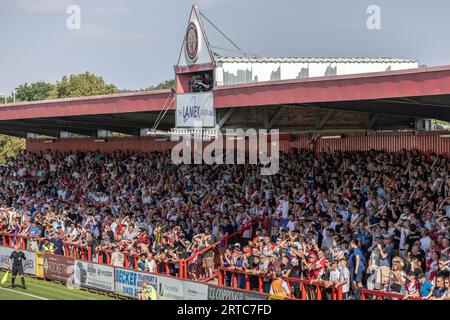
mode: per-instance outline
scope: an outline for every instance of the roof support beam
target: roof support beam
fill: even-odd
[[[218,123],[218,126],[220,130],[230,118],[234,112],[236,110],[233,108],[229,108],[226,113],[222,116]]]
[[[11,136],[17,137],[20,138],[26,138],[26,132],[20,131],[10,130],[4,129],[0,129],[0,134]]]
[[[369,121],[367,125],[367,129],[372,129],[380,117],[380,115],[378,114],[372,114],[374,115],[369,115]]]
[[[97,131],[102,129],[107,130],[112,132],[116,132],[128,135],[134,135],[139,136],[140,127],[128,126],[115,126],[101,122],[97,124],[92,123],[86,124],[72,121],[68,122],[64,121],[57,121],[56,123],[52,122],[46,123],[44,121],[38,122],[34,121],[30,123],[27,119],[26,121],[21,121],[7,122],[8,125],[12,125],[27,128],[27,130],[31,130],[34,128],[40,129],[43,128],[47,128],[61,130],[73,133],[84,136],[96,137]]]
[[[35,128],[19,128],[16,126],[9,126],[5,124],[0,123],[0,131],[9,132],[16,132],[21,134],[21,136],[26,137],[26,133],[33,133],[46,136],[52,137],[59,138],[59,130],[50,130]]]
[[[287,108],[287,106],[283,105],[279,107],[279,108],[275,113],[270,119],[268,125],[267,130],[271,130],[276,123],[280,117],[284,112]]]
[[[321,130],[331,117],[335,112],[334,110],[328,110],[326,114],[320,119],[320,121],[315,124],[316,131],[317,130]]]
[[[128,123],[129,122],[125,120],[120,123],[114,123],[107,121],[101,119],[93,121],[94,120],[88,121],[81,120],[79,121],[70,121],[58,119],[48,119],[44,120],[34,121],[27,120],[23,121],[22,125],[30,124],[44,126],[49,126],[65,128],[93,129],[94,130],[107,126],[112,127],[118,127],[132,129],[139,127]]]
[[[84,136],[95,136],[96,128],[92,128],[80,126],[62,126],[57,124],[51,123],[47,123],[43,121],[39,122],[34,121],[30,122],[28,119],[23,121],[8,121],[4,122],[4,126],[5,125],[22,128],[28,132],[34,132],[37,130],[52,130],[60,132],[59,137],[61,136],[61,132],[69,132]]]
[[[107,124],[111,126],[134,127],[141,127],[143,128],[148,127],[152,127],[154,123],[157,118],[157,114],[152,115],[151,119],[145,120],[146,119],[138,120],[125,118],[111,117],[101,117],[89,116],[83,117],[56,119],[65,122],[72,122],[81,123],[86,125],[93,124],[97,124],[101,123],[106,125]],[[173,118],[173,123],[175,115],[166,114],[164,118],[171,119]]]

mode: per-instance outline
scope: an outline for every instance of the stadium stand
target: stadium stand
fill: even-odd
[[[417,297],[448,298],[450,206],[450,166],[448,158],[434,154],[427,156],[416,151],[393,153],[379,151],[318,153],[293,149],[282,154],[279,175],[265,177],[259,174],[256,166],[198,166],[184,165],[178,168],[169,163],[170,154],[157,152],[141,154],[118,151],[108,154],[93,152],[54,153],[49,151],[38,154],[23,152],[0,168],[2,245],[9,246],[20,243],[24,249],[43,251],[133,269],[205,282],[218,281],[218,285],[268,293],[272,279],[278,271],[288,280],[294,298],[312,298],[331,299],[337,297],[364,299],[385,292]]]

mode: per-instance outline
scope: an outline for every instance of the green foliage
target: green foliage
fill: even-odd
[[[51,99],[64,98],[71,98],[85,96],[92,96],[97,95],[112,94],[120,92],[115,85],[106,83],[103,78],[88,72],[82,74],[76,75],[65,76],[59,81],[55,84],[53,89],[50,93],[49,98]]]
[[[112,84],[108,84],[100,77],[88,72],[77,75],[65,76],[55,84],[52,84],[41,81],[30,84],[25,83],[16,88],[16,101],[20,102],[35,101],[48,99],[67,98],[118,93],[117,87]],[[25,139],[18,138],[4,135],[0,135],[0,163],[5,163],[10,157],[14,157],[20,151],[25,149]],[[12,102],[12,97],[8,97],[8,102]]]
[[[433,124],[436,126],[440,126],[444,128],[449,128],[450,126],[450,122],[448,122],[440,120],[432,120]]]
[[[167,80],[163,82],[162,82],[155,86],[152,86],[145,88],[137,90],[122,89],[121,88],[120,93],[134,92],[147,91],[159,90],[168,89],[175,89],[176,85],[175,84],[175,80]]]
[[[0,164],[3,164],[7,162],[9,158],[16,157],[17,153],[25,149],[25,139],[13,137],[12,136],[0,135]]]
[[[30,85],[26,83],[16,88],[16,101],[18,102],[35,101],[48,99],[49,95],[55,85],[41,81],[30,84]]]
[[[152,87],[147,88],[147,90],[154,90],[171,89],[175,89],[175,80],[167,80],[163,82],[162,82],[155,86],[150,86]]]

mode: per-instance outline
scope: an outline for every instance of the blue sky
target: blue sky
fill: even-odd
[[[0,0],[0,93],[8,93],[22,83],[42,80],[53,82],[65,75],[90,71],[102,76],[122,89],[137,89],[150,86],[173,77],[173,65],[176,64],[192,1],[183,0]],[[450,64],[450,0],[322,0],[197,0],[200,10],[212,20],[246,51],[266,56],[300,56],[393,57],[418,59],[420,64],[433,65]],[[369,30],[366,25],[367,17],[366,8],[373,3],[381,8],[381,30]],[[66,26],[67,15],[66,10],[73,3],[81,8],[81,30],[68,30]],[[213,44],[220,46],[224,44],[216,34],[210,33],[210,39]]]

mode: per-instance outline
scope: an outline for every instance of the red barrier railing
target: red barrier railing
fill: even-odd
[[[383,300],[387,298],[391,299],[404,300],[405,296],[405,295],[398,293],[381,291],[365,289],[361,289],[361,300]],[[426,300],[420,297],[413,297],[409,296],[406,300]]]
[[[220,266],[220,260],[221,250],[224,251],[224,249],[228,247],[230,241],[242,236],[245,231],[251,230],[254,226],[258,224],[262,224],[265,229],[268,230],[268,217],[262,219],[258,219],[245,226],[241,227],[241,229],[232,234],[201,250],[197,252],[188,258],[184,260],[180,260],[180,278],[185,279],[192,279],[194,274],[197,277],[200,272],[197,270],[195,270],[195,262],[197,266],[203,265],[202,261],[207,254],[211,255],[214,262],[214,266],[213,270],[214,274],[211,274],[202,279],[204,283],[210,281],[218,276],[218,269]]]
[[[83,260],[92,261],[92,249],[90,246],[86,246],[74,243],[70,243],[64,242],[63,245],[63,255],[67,257],[70,257],[79,259]]]
[[[268,287],[264,285],[265,279],[269,285],[273,278],[271,275],[254,273],[231,268],[219,267],[217,275],[218,281],[218,286],[227,287],[229,286],[237,290],[247,292],[256,292],[268,296]],[[284,299],[297,300],[323,300],[323,289],[331,289],[331,300],[342,300],[342,285],[327,287],[324,281],[310,280],[285,277],[284,280],[288,283],[293,295]],[[92,261],[92,251],[90,247],[72,243],[63,243],[63,250],[64,256],[75,259],[79,259]],[[17,243],[22,250],[28,250],[27,246],[30,241],[37,240],[23,235],[17,235],[5,233],[0,233],[1,246],[12,247]],[[392,299],[405,300],[405,295],[397,293],[365,289],[361,289],[361,300],[375,300]],[[124,253],[126,266],[131,264],[131,268],[137,270],[137,262],[139,255]],[[170,271],[169,264],[178,262],[170,261],[163,262],[165,272],[149,272],[173,277]],[[104,263],[102,253],[107,255],[106,263],[110,265],[110,251],[98,251],[98,263]],[[180,274],[177,276],[183,278],[182,270],[186,267],[186,260],[179,260]],[[240,288],[240,283],[238,286],[238,275],[244,276],[245,288]],[[407,300],[428,300],[420,297],[414,297],[408,296]],[[230,285],[225,284],[227,273],[231,274]],[[257,285],[253,288],[251,277],[257,277]],[[247,231],[243,229],[235,234]],[[227,241],[223,239],[220,243]]]
[[[327,287],[324,281],[312,280],[284,277],[283,279],[287,282],[291,290],[291,296],[287,298],[295,300],[323,300],[324,290],[331,289],[331,300],[342,300],[342,285]],[[273,279],[272,275],[247,272],[242,270],[231,268],[219,267],[218,282],[219,286],[227,286],[224,280],[230,276],[230,286],[233,288],[240,288],[239,280],[238,281],[239,275],[244,276],[245,288],[241,288],[250,291],[256,291],[259,293],[267,294],[268,288],[264,288],[264,283],[269,285]],[[257,288],[251,286],[252,278],[257,280]]]
[[[220,265],[220,249],[228,247],[229,242],[243,235],[243,233],[252,228],[257,224],[262,224],[265,229],[269,229],[268,217],[264,219],[259,219],[243,227],[238,231],[226,237],[206,248],[197,252],[190,257],[184,260],[176,260],[169,259],[165,261],[157,261],[157,273],[162,274],[176,276],[183,279],[191,279],[196,270],[192,270],[193,262],[197,259],[203,259],[206,254],[212,253],[215,262],[213,270],[214,273],[202,279],[205,283],[217,277],[217,272]],[[93,261],[95,254],[98,263],[102,263],[111,264],[111,250],[102,250],[94,251],[93,247],[74,243],[63,242],[63,256],[84,260]],[[20,244],[22,249],[27,249],[30,240],[37,240],[25,235],[15,235],[4,233],[2,235],[2,245],[11,247],[16,243]],[[139,254],[123,253],[125,257],[125,267],[137,270],[138,264]]]
[[[26,236],[22,235],[18,235],[6,233],[2,233],[1,236],[1,242],[3,246],[12,247],[17,244],[18,244],[20,248],[24,250],[27,249],[27,242],[29,238]]]

